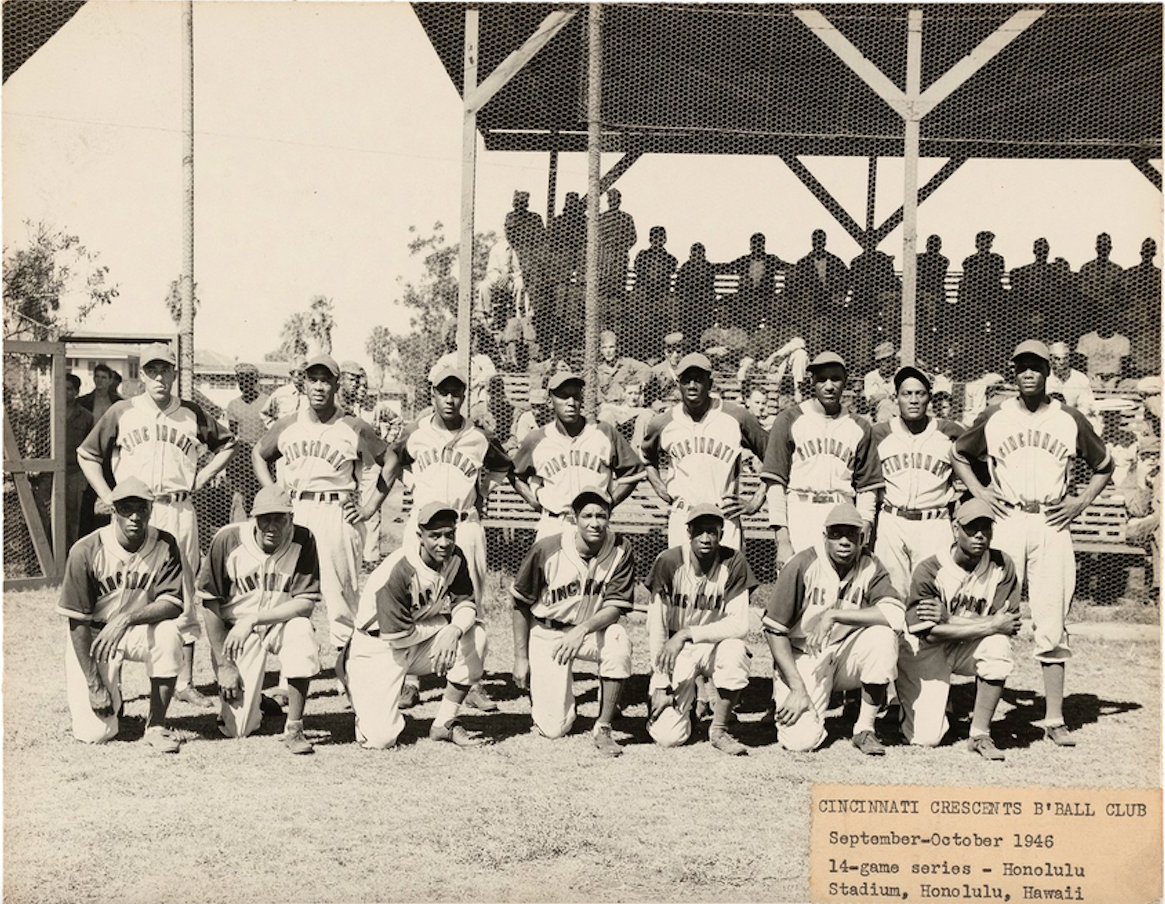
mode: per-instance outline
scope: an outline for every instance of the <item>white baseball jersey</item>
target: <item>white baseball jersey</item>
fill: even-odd
[[[127,551],[117,539],[116,526],[111,523],[83,537],[69,551],[57,609],[58,614],[69,618],[101,625],[120,612],[164,599],[173,602],[180,610],[183,605],[181,554],[174,538],[169,534],[151,527],[143,544],[136,552]]]
[[[652,419],[646,430],[643,443],[644,459],[654,467],[659,468],[666,454],[670,466],[667,484],[668,494],[690,506],[702,503],[721,504],[724,497],[737,496],[744,449],[759,457],[765,456],[766,436],[757,419],[745,409],[732,403],[713,399],[711,406],[700,421],[693,420],[680,403]]]
[[[1013,503],[1057,503],[1065,496],[1072,457],[1080,456],[1095,470],[1106,470],[1112,467],[1111,457],[1104,443],[1080,412],[1055,400],[1045,400],[1034,413],[1029,411],[1020,399],[1010,399],[988,408],[954,444],[951,457],[967,463],[987,462],[990,478],[1006,502]]]
[[[448,623],[457,624],[465,633],[474,626],[476,615],[473,587],[464,553],[457,546],[441,570],[433,569],[422,559],[418,540],[414,539],[399,548],[374,570],[360,596],[355,622],[358,630],[377,634],[396,648],[410,647],[424,642],[437,634]]]
[[[303,408],[307,407],[306,396],[292,383],[288,383],[276,388],[267,400],[262,409],[261,413],[267,426],[271,427],[282,418],[296,414]]]
[[[321,599],[318,555],[314,538],[306,528],[295,525],[278,548],[270,553],[265,553],[256,540],[254,521],[246,521],[227,525],[217,531],[201,567],[197,582],[197,592],[200,599],[220,601],[219,612],[224,621],[232,623],[247,615],[255,615],[293,599],[310,599],[313,605]]]
[[[113,474],[117,483],[131,476],[141,479],[156,495],[191,490],[197,473],[198,459],[204,447],[214,452],[235,441],[233,435],[215,420],[208,417],[197,404],[173,397],[168,406],[160,409],[146,393],[127,400],[119,401],[107,410],[76,452],[79,459],[100,462],[111,455]]]
[[[528,482],[535,477],[542,483],[537,495],[540,503],[548,512],[559,515],[569,512],[574,499],[583,489],[599,486],[607,488],[613,483],[635,483],[643,477],[643,464],[628,443],[611,424],[587,422],[576,437],[568,436],[557,420],[553,421],[531,432],[522,443],[513,460],[518,477]]]
[[[964,432],[962,426],[951,420],[930,418],[922,433],[912,434],[898,415],[889,421],[872,427],[872,443],[880,463],[885,501],[896,507],[915,509],[934,509],[949,505],[954,497],[950,456],[953,441]]]
[[[997,549],[988,549],[970,571],[955,562],[950,547],[943,554],[929,557],[920,563],[913,574],[906,610],[906,627],[911,634],[923,634],[935,626],[935,622],[918,618],[919,602],[938,600],[951,616],[980,617],[1005,611],[1019,612],[1020,589],[1012,559]]]
[[[418,509],[429,502],[441,502],[463,513],[473,510],[477,501],[479,481],[483,471],[509,473],[515,466],[493,435],[464,418],[461,429],[453,431],[445,429],[436,414],[422,418],[407,427],[393,447],[400,467],[412,473],[414,507]]]
[[[580,625],[601,608],[611,606],[628,611],[632,608],[634,591],[634,558],[629,542],[612,531],[596,556],[585,560],[577,550],[576,530],[571,526],[561,534],[536,542],[525,557],[512,587],[515,607],[529,608],[534,617],[571,625]]]
[[[282,459],[282,479],[290,489],[300,492],[354,491],[358,487],[362,456],[381,462],[388,446],[369,424],[337,409],[328,421],[318,421],[311,409],[305,408],[296,414],[279,420],[256,446],[261,457],[267,461]]]
[[[833,417],[827,416],[819,402],[810,399],[778,413],[769,434],[761,472],[762,479],[794,491],[819,492],[840,492],[852,498],[855,492],[875,489],[883,485],[877,452],[871,440],[872,428],[866,419],[844,411]]]
[[[697,574],[690,547],[682,546],[666,550],[657,557],[648,581],[648,587],[654,600],[658,598],[662,603],[663,641],[685,627],[691,628],[691,643],[715,642],[723,638],[713,626],[726,619],[731,608],[734,614],[744,610],[746,632],[748,596],[757,585],[743,552],[726,547],[719,547],[715,566],[706,574]]]

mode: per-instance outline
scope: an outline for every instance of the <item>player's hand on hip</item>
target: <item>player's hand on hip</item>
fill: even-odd
[[[795,724],[802,715],[809,711],[811,707],[811,701],[806,690],[803,687],[790,691],[781,705],[776,711],[775,718],[778,725],[789,726]]]
[[[529,661],[527,657],[516,654],[513,662],[512,673],[515,686],[521,690],[527,690],[529,686],[530,666]]]
[[[92,643],[90,649],[90,655],[99,662],[105,662],[113,658],[120,643],[129,626],[128,618],[121,615],[114,615],[102,629]]]
[[[1083,501],[1077,497],[1068,496],[1058,503],[1049,506],[1046,510],[1048,524],[1059,530],[1066,528],[1087,508]]]
[[[585,640],[586,634],[580,627],[576,627],[565,634],[553,650],[553,659],[560,665],[569,665],[577,655]]]
[[[727,520],[735,519],[747,511],[738,497],[725,495],[721,501],[721,511],[726,521]]]
[[[114,714],[112,697],[107,687],[98,678],[98,683],[89,687],[88,692],[89,704],[94,714],[100,718],[107,718]]]
[[[434,641],[431,652],[431,661],[434,674],[442,677],[453,667],[461,637],[460,629],[454,625],[450,624],[445,626],[438,634]]]
[[[243,693],[243,686],[240,673],[237,667],[233,662],[228,661],[220,664],[217,673],[217,680],[221,698],[228,703],[232,703],[242,699]]]
[[[228,633],[224,643],[224,655],[228,660],[235,661],[242,657],[246,644],[254,630],[255,624],[253,617],[244,616],[238,620]]]

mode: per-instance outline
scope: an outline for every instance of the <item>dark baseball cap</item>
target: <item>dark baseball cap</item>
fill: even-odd
[[[459,516],[457,510],[447,503],[437,501],[433,501],[422,506],[418,513],[417,524],[422,527],[429,527],[439,521],[449,521],[456,522]]]
[[[547,383],[547,388],[549,392],[553,392],[561,387],[565,384],[573,381],[585,385],[585,380],[575,372],[571,371],[558,371],[550,376]]]
[[[726,519],[718,506],[712,503],[701,503],[692,507],[689,511],[685,523],[690,524],[702,517],[714,517],[718,519],[722,522]]]
[[[923,383],[928,393],[932,392],[932,383],[930,379],[923,371],[916,367],[908,365],[899,369],[895,374],[893,380],[896,391],[900,389],[902,384],[906,379],[913,378],[918,380]]]
[[[1013,361],[1025,354],[1033,355],[1038,357],[1045,361],[1051,361],[1050,352],[1046,344],[1038,340],[1030,339],[1022,342],[1016,346],[1012,356]]]
[[[694,352],[686,355],[679,361],[676,367],[676,372],[679,376],[691,369],[696,369],[701,370],[709,374],[713,373],[713,368],[709,358],[704,354],[698,352]]]
[[[959,505],[955,514],[955,519],[958,524],[965,525],[979,518],[987,518],[994,522],[995,516],[990,504],[973,496]]]
[[[148,501],[153,501],[155,493],[139,478],[131,476],[119,482],[113,489],[111,495],[111,500],[115,502],[131,498],[136,498]]]
[[[317,366],[326,368],[333,376],[339,376],[341,372],[339,367],[335,360],[329,355],[318,355],[308,360],[304,368],[305,371]]]
[[[612,505],[612,499],[608,491],[604,487],[595,486],[582,489],[573,499],[571,505],[572,511],[577,514],[588,502],[597,501],[601,503],[609,510]]]
[[[261,488],[256,494],[250,511],[253,518],[262,515],[276,513],[293,513],[293,506],[289,491],[285,487],[278,485],[272,485]]]
[[[161,361],[176,367],[177,361],[175,353],[168,344],[160,343],[152,343],[141,348],[139,355],[140,364],[144,366],[154,361]]]
[[[822,351],[807,365],[810,370],[835,364],[847,368],[844,360],[838,353],[831,351]]]
[[[864,526],[864,521],[855,506],[849,502],[843,502],[834,506],[827,515],[824,523],[824,527],[839,526],[854,526],[860,528]]]
[[[356,361],[350,359],[342,362],[341,365],[341,373],[363,374],[365,373],[364,368]]]

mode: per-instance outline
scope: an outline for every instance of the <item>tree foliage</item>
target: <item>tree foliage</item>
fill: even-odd
[[[365,349],[377,371],[377,386],[383,387],[387,374],[393,365],[393,355],[395,348],[395,341],[391,331],[385,326],[379,325],[373,327],[366,340]]]
[[[307,310],[288,314],[281,328],[279,347],[265,356],[266,360],[277,361],[289,361],[300,356],[313,356],[317,354],[332,354],[332,334],[335,328],[334,305],[333,300],[321,294],[311,297]]]
[[[332,341],[331,336],[336,324],[334,313],[334,304],[332,300],[322,295],[315,295],[310,301],[308,313],[308,333],[318,349],[318,354],[330,355],[332,350]]]
[[[99,263],[99,255],[82,244],[79,237],[54,228],[43,222],[25,221],[28,245],[19,247],[3,246],[4,338],[45,340],[54,339],[70,326],[80,323],[97,307],[111,303],[119,294],[118,285],[108,281],[109,268]],[[61,316],[62,299],[72,294],[81,298],[76,315],[70,320]]]
[[[181,324],[182,307],[181,276],[171,282],[165,302],[169,315],[175,324]],[[193,283],[193,305],[196,317],[200,306],[200,299],[197,294],[197,282]]]

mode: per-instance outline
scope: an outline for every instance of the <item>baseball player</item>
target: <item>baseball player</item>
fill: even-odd
[[[144,662],[150,681],[149,715],[143,741],[159,752],[177,753],[180,742],[165,728],[165,719],[182,663],[182,641],[177,622],[183,611],[183,567],[179,547],[173,536],[150,525],[152,491],[139,479],[128,475],[109,494],[114,513],[111,523],[81,538],[69,551],[56,613],[68,618],[68,636],[65,648],[66,687],[74,738],[89,743],[104,743],[117,737],[123,702],[120,690],[120,673],[123,661]]]
[[[381,438],[385,438],[377,421],[377,412],[368,406],[367,385],[367,375],[362,365],[352,360],[346,360],[341,363],[340,404],[347,413],[372,425]],[[369,568],[381,559],[381,512],[377,509],[365,524],[365,540],[362,552],[364,567]],[[370,458],[362,463],[359,482],[359,498],[367,498],[374,492],[381,470]]]
[[[478,747],[484,742],[469,735],[456,716],[470,688],[482,676],[483,636],[476,630],[477,614],[470,571],[465,555],[456,544],[461,512],[441,502],[430,502],[420,507],[414,518],[416,528],[390,556],[373,571],[361,595],[356,616],[356,629],[343,653],[358,742],[367,749],[393,748],[406,724],[398,705],[406,677],[434,674],[447,678],[444,695],[428,737],[463,747]]]
[[[875,733],[874,720],[897,673],[899,635],[905,626],[904,603],[877,559],[862,551],[862,533],[867,519],[849,502],[832,506],[825,519],[822,544],[797,553],[781,570],[762,622],[775,665],[777,741],[785,749],[804,752],[817,748],[826,738],[824,719],[832,691],[861,688],[861,703],[852,738],[853,744],[865,755],[883,755],[885,751]]]
[[[265,487],[256,494],[250,520],[223,526],[213,539],[198,578],[198,593],[203,605],[207,634],[218,675],[222,705],[219,728],[226,737],[244,737],[259,728],[261,693],[268,652],[278,656],[288,688],[287,715],[283,743],[293,755],[312,754],[313,747],[303,734],[303,713],[311,679],[321,668],[310,616],[320,597],[319,565],[315,540],[306,528],[292,524],[293,505],[288,490],[278,485]]]
[[[268,428],[274,425],[278,420],[296,413],[305,405],[304,380],[307,358],[298,354],[293,360],[290,367],[290,382],[277,388],[272,392],[263,408],[261,413]]]
[[[536,542],[525,557],[513,585],[514,679],[518,688],[529,690],[534,728],[546,738],[559,738],[571,731],[576,715],[571,666],[576,659],[598,663],[600,685],[599,714],[593,729],[593,744],[605,756],[620,756],[623,751],[612,736],[611,726],[623,684],[631,673],[632,643],[619,618],[633,606],[634,558],[629,542],[609,529],[612,498],[604,486],[581,490],[571,503],[576,524]]]
[[[717,506],[701,502],[688,511],[689,544],[663,551],[654,563],[648,585],[652,595],[647,614],[650,658],[653,668],[650,684],[651,697],[648,732],[656,742],[668,748],[686,743],[692,734],[692,713],[697,694],[696,675],[711,679],[716,690],[709,740],[714,748],[730,755],[745,755],[749,751],[726,731],[729,715],[749,681],[749,654],[745,641],[749,626],[748,607],[750,592],[758,585],[742,552],[721,545],[725,519]]]
[[[173,351],[165,344],[152,344],[140,352],[140,376],[145,388],[141,395],[115,403],[102,416],[78,450],[78,463],[101,503],[111,505],[113,488],[107,483],[102,463],[110,457],[115,484],[135,475],[152,490],[151,524],[175,537],[182,553],[184,609],[177,623],[183,640],[183,665],[178,677],[176,699],[201,708],[212,708],[215,703],[192,686],[194,642],[200,633],[194,583],[200,559],[197,520],[191,496],[203,488],[226,466],[235,450],[235,437],[194,403],[177,398],[173,393],[177,362]],[[214,455],[200,471],[197,460],[205,447]]]
[[[535,539],[542,540],[568,528],[572,502],[582,489],[596,485],[606,487],[615,506],[631,495],[642,476],[642,462],[616,428],[606,423],[590,423],[582,414],[584,380],[570,371],[560,371],[549,377],[548,386],[554,410],[554,421],[529,433],[515,455],[516,489],[541,516]]]
[[[1003,692],[1004,682],[1013,669],[1010,638],[1020,630],[1019,585],[1011,559],[1000,550],[990,549],[995,517],[990,505],[972,497],[959,506],[953,520],[953,545],[926,559],[914,570],[906,611],[906,629],[900,647],[896,687],[902,711],[903,732],[908,744],[937,747],[948,729],[946,710],[952,674],[976,676],[976,692],[968,748],[986,759],[998,761],[1005,759],[990,737],[990,724]]]
[[[927,414],[932,385],[929,377],[917,368],[907,365],[897,371],[893,379],[898,414],[888,421],[873,426],[871,443],[880,462],[883,481],[874,552],[889,574],[893,585],[905,596],[914,570],[921,561],[948,548],[946,524],[954,497],[950,459],[951,444],[964,430],[958,423],[942,418],[930,418]]]
[[[351,635],[357,599],[357,584],[361,569],[362,526],[382,504],[388,493],[382,478],[369,498],[360,501],[357,494],[361,460],[370,458],[383,468],[387,446],[368,423],[343,412],[336,404],[340,369],[332,357],[322,354],[309,360],[305,370],[305,393],[308,405],[296,414],[281,418],[253,448],[252,457],[256,475],[264,486],[273,485],[267,462],[281,460],[283,477],[292,495],[295,523],[308,529],[316,539],[322,595],[327,609],[332,643],[337,650],[343,649]]]
[[[1041,341],[1027,340],[1017,346],[1012,358],[1019,397],[990,406],[955,443],[951,454],[954,471],[974,496],[988,503],[996,516],[994,545],[1012,558],[1020,585],[1027,575],[1036,658],[1042,668],[1046,699],[1044,737],[1062,747],[1076,744],[1062,718],[1066,660],[1071,656],[1065,620],[1074,592],[1076,568],[1069,528],[1071,522],[1095,500],[1111,479],[1114,461],[1106,447],[1081,412],[1046,397],[1046,384],[1050,369],[1050,351]],[[1078,496],[1068,496],[1068,476],[1074,457],[1080,457],[1094,470],[1090,481]],[[983,480],[972,466],[985,461],[989,469]]]
[[[756,513],[765,501],[763,485],[747,502],[738,496],[743,449],[763,458],[765,454],[765,434],[756,418],[739,405],[711,398],[713,366],[703,353],[691,353],[682,358],[677,366],[681,401],[652,419],[645,432],[643,447],[648,479],[656,493],[670,509],[668,528],[668,548],[687,545],[687,514],[697,504],[708,503],[719,507],[725,519],[722,541],[726,547],[742,549],[741,516]],[[660,475],[664,454],[668,459],[669,473],[666,483]]]
[[[779,412],[770,431],[760,477],[768,486],[770,522],[776,533],[778,567],[787,562],[793,554],[810,548],[819,541],[827,514],[840,502],[855,502],[863,517],[867,538],[874,519],[877,493],[882,481],[877,452],[871,440],[871,426],[866,419],[842,410],[842,397],[848,373],[842,357],[828,350],[816,356],[810,364],[813,398]]]

